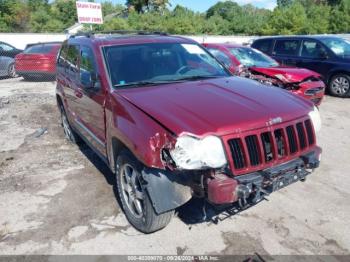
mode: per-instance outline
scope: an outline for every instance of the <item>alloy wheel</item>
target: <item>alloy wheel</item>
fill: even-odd
[[[64,130],[65,135],[67,139],[71,139],[72,135],[72,132],[69,125],[68,120],[63,110],[61,110],[62,125]]]
[[[124,198],[126,206],[132,214],[134,216],[137,218],[143,217],[144,211],[144,193],[136,171],[131,165],[125,164],[121,169],[121,175],[120,177],[121,181],[122,197]]]
[[[340,96],[342,96],[346,94],[349,91],[350,85],[349,81],[346,77],[342,76],[338,76],[332,81],[331,88],[334,93]]]

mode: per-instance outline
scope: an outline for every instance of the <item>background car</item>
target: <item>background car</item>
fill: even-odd
[[[4,56],[0,56],[0,77],[11,77],[13,78],[17,76],[15,69],[15,65],[14,67],[15,62],[13,58]]]
[[[35,78],[50,79],[54,79],[56,74],[56,59],[61,43],[57,42],[52,42],[48,43],[31,44],[25,49],[23,53],[19,54],[15,57],[15,67],[17,74],[28,80]]]
[[[299,36],[277,37],[262,38],[253,42],[252,47],[253,47],[273,57],[282,64],[296,66],[310,69],[316,71],[324,77],[330,94],[341,97],[346,97],[350,96],[350,42],[341,38],[333,36],[326,36]]]
[[[316,105],[320,105],[324,95],[325,85],[319,74],[310,70],[295,67],[281,66],[278,62],[257,50],[245,46],[230,44],[203,44],[207,49],[234,74],[255,80],[267,85],[277,86],[290,91],[311,101]]]
[[[0,56],[9,57],[13,58],[18,54],[22,52],[23,50],[18,49],[11,45],[0,41]]]

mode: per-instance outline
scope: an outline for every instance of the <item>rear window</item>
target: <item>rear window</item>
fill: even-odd
[[[55,46],[58,46],[56,45],[35,45],[28,48],[24,51],[24,53],[29,54],[45,54],[50,53]]]
[[[298,53],[300,40],[277,40],[275,46],[274,51],[273,53],[277,55],[297,55]]]
[[[261,51],[265,53],[269,53],[269,52],[271,48],[272,40],[266,39],[264,40],[258,40],[253,43],[252,47]]]

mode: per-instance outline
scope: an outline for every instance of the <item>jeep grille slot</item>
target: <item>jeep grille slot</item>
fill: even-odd
[[[311,120],[306,120],[305,123],[305,125],[307,133],[309,144],[309,145],[313,145],[315,142],[313,131],[313,127],[311,123]]]
[[[274,132],[277,148],[278,158],[281,158],[285,156],[285,139],[283,135],[283,131],[282,129],[278,129]]]
[[[228,143],[232,159],[232,167],[239,175],[249,171],[248,168],[261,169],[267,168],[269,163],[279,163],[284,161],[282,160],[289,156],[297,156],[298,153],[307,149],[315,144],[315,135],[313,126],[310,119],[307,119],[275,129],[269,127],[268,130],[257,131],[256,133],[246,135],[242,134],[237,137],[229,138]]]
[[[245,161],[243,152],[243,148],[241,142],[241,141],[238,137],[237,139],[233,139],[229,141],[229,144],[232,156],[233,156],[233,161],[235,169],[240,169],[245,167]]]
[[[269,162],[273,160],[273,150],[272,148],[273,146],[271,138],[270,132],[266,132],[261,134],[261,137],[263,148],[265,160],[265,162]]]
[[[295,134],[294,127],[292,126],[288,126],[286,129],[288,138],[289,146],[289,150],[291,154],[293,154],[298,151],[297,144]]]
[[[256,135],[250,135],[252,136],[247,136],[245,139],[248,150],[249,157],[250,161],[250,163],[252,166],[256,166],[260,164],[260,159],[258,140]]]
[[[307,146],[306,141],[305,133],[304,132],[303,123],[297,123],[296,128],[297,126],[298,140],[299,138],[300,148],[303,149]]]

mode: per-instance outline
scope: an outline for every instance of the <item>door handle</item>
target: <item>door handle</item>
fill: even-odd
[[[81,91],[77,90],[75,90],[74,93],[76,97],[81,98],[83,97],[83,93]]]

